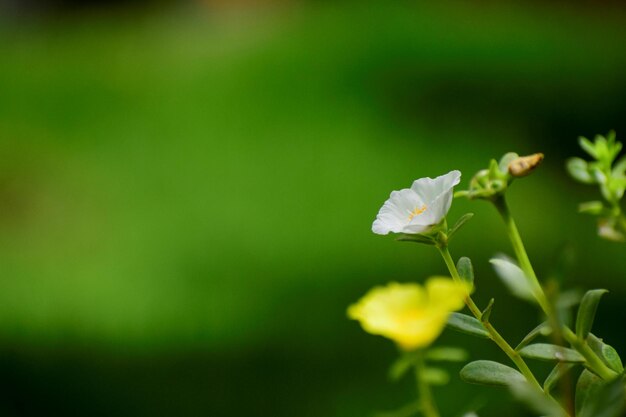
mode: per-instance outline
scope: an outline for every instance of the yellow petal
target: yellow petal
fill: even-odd
[[[458,282],[446,277],[431,277],[426,283],[426,290],[429,302],[434,308],[440,308],[449,312],[461,309],[464,305],[464,298],[471,293],[471,287],[469,283],[462,282]]]
[[[371,290],[358,302],[349,307],[347,316],[360,322],[364,330],[372,334],[381,335],[393,340],[402,348],[408,350],[426,346],[433,342],[443,330],[450,311],[461,308],[463,300],[467,290],[467,286],[455,284],[450,278],[435,278],[428,281],[426,289],[417,284],[405,284],[391,283],[384,287],[376,287]]]

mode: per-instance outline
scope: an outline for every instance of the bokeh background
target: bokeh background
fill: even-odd
[[[398,353],[389,341],[368,335],[346,317],[345,308],[376,284],[421,280],[446,269],[434,250],[371,234],[371,221],[391,190],[408,187],[414,179],[461,169],[464,187],[473,173],[507,151],[546,153],[545,164],[532,176],[513,184],[510,203],[540,276],[554,276],[564,249],[571,262],[562,274],[565,288],[611,288],[601,305],[595,332],[625,354],[626,246],[596,239],[594,221],[576,213],[577,202],[597,198],[597,190],[570,181],[564,171],[565,158],[580,154],[575,138],[615,130],[623,141],[626,133],[626,9],[622,2],[458,1],[154,1],[4,0],[0,5],[0,416],[67,416],[358,417],[410,403],[415,395],[411,378],[391,383],[386,370]],[[497,298],[492,321],[515,343],[540,319],[534,308],[507,295],[487,262],[497,252],[512,253],[495,211],[485,203],[460,200],[453,204],[451,220],[469,211],[477,214],[452,243],[453,256],[471,256],[476,268],[479,304]],[[466,385],[457,379],[458,365],[449,365],[452,383],[435,391],[444,416],[457,416],[467,409],[478,409],[481,416],[528,416],[504,391]],[[473,358],[506,359],[489,343],[446,331],[438,343],[465,345]],[[548,371],[545,365],[532,363],[540,375]]]

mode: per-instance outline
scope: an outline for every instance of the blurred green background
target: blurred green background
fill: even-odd
[[[623,318],[626,292],[626,247],[596,239],[594,221],[576,213],[577,202],[596,198],[596,190],[572,182],[563,171],[566,157],[580,155],[575,138],[615,130],[622,141],[626,130],[626,9],[618,2],[564,2],[278,1],[132,2],[4,2],[0,10],[0,416],[65,416],[358,417],[402,406],[415,398],[411,379],[390,383],[385,374],[397,351],[389,341],[367,335],[345,316],[345,309],[373,285],[422,279],[446,270],[434,250],[371,234],[371,222],[391,190],[408,187],[414,179],[461,169],[463,188],[473,173],[507,151],[546,153],[544,166],[510,190],[510,203],[539,274],[549,277],[564,245],[576,256],[565,278],[565,287],[610,289],[600,308],[595,332],[626,354]],[[476,214],[450,247],[453,255],[473,258],[477,275],[479,304],[496,297],[493,320],[514,344],[540,319],[532,307],[508,296],[487,262],[496,252],[512,253],[501,224],[487,203],[459,200],[452,205],[451,220],[469,211]],[[478,407],[481,417],[528,415],[503,391],[467,385],[454,378],[449,386],[435,390],[444,416],[458,416],[464,410]],[[506,359],[488,342],[446,332],[437,343],[466,345],[473,358]],[[548,372],[544,364],[533,364],[540,375]]]

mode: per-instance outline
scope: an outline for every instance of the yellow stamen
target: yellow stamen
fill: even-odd
[[[409,214],[408,221],[410,221],[416,216],[423,213],[427,208],[427,206],[425,204],[421,206],[423,207],[417,207]]]

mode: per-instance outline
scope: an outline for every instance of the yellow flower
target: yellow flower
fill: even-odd
[[[372,334],[381,335],[393,340],[404,350],[412,350],[429,345],[439,336],[445,325],[450,312],[463,308],[464,300],[471,290],[469,284],[457,282],[445,277],[433,277],[428,279],[424,287],[417,284],[402,284],[393,282],[384,287],[376,287],[372,289],[360,300],[348,308],[348,316],[360,322],[364,330]]]

